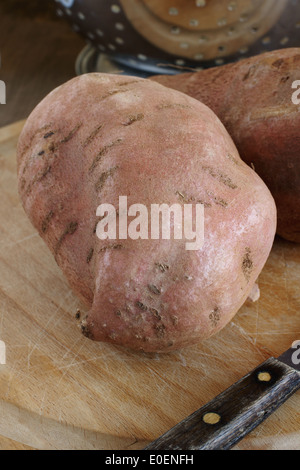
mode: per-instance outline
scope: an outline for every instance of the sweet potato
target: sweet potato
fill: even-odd
[[[163,352],[193,344],[216,333],[230,321],[247,298],[269,255],[276,229],[276,208],[270,192],[256,173],[242,162],[230,137],[222,124],[211,110],[196,100],[148,80],[111,75],[89,74],[76,78],[56,89],[39,104],[28,119],[18,142],[18,169],[19,191],[26,213],[51,250],[74,291],[87,305],[88,312],[82,323],[82,331],[90,339],[110,342],[138,350]],[[188,251],[184,239],[114,239],[100,240],[96,234],[100,219],[96,214],[99,203],[108,203],[118,208],[119,196],[128,196],[128,206],[137,203],[149,208],[151,204],[203,204],[205,217],[205,235],[202,249]]]
[[[292,87],[294,82],[300,80],[300,48],[290,48],[267,53],[224,66],[209,69],[194,73],[184,73],[174,76],[155,76],[152,80],[196,98],[211,108],[218,116],[233,139],[241,157],[248,165],[252,165],[269,188],[276,202],[278,214],[278,234],[289,241],[300,242],[300,105],[294,104],[291,96],[296,92]]]

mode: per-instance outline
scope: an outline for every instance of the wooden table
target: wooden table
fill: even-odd
[[[37,449],[139,449],[197,409],[269,357],[279,355],[300,337],[300,246],[277,239],[269,259],[259,279],[262,298],[256,303],[247,302],[232,321],[220,334],[196,346],[165,355],[133,353],[112,345],[95,343],[83,337],[78,329],[75,314],[80,303],[71,291],[47,248],[29,222],[21,206],[17,191],[15,147],[23,122],[0,129],[0,340],[5,341],[7,349],[7,364],[0,367],[0,448]],[[236,448],[244,450],[255,449],[300,449],[300,393],[297,393],[263,424],[243,440]]]
[[[0,105],[0,127],[22,119],[26,118],[39,101],[54,88],[75,75],[75,59],[84,46],[86,42],[75,33],[65,21],[56,17],[51,8],[54,2],[47,0],[25,0],[0,0],[0,44],[1,60],[0,79],[6,83],[7,91],[7,105]]]

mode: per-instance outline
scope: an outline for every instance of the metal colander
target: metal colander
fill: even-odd
[[[146,76],[157,73],[177,73],[182,70],[205,68],[223,64],[271,50],[289,47],[300,47],[300,0],[121,0],[56,0],[58,15],[67,19],[75,30],[86,38],[88,44],[78,57],[76,68],[78,74],[95,71],[106,72],[122,71],[127,74]]]

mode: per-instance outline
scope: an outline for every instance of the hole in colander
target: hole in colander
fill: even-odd
[[[289,37],[283,37],[280,42],[281,45],[286,45],[289,41],[290,40]]]
[[[173,16],[177,16],[179,13],[178,9],[174,7],[171,7],[169,10],[169,15]]]
[[[199,25],[199,21],[195,19],[191,19],[190,22],[190,26],[195,27],[197,27]]]
[[[179,27],[177,26],[172,26],[170,32],[171,30],[171,34],[180,34],[181,31]]]
[[[267,45],[271,43],[271,39],[268,35],[266,38],[265,36],[262,40],[262,44]]]
[[[228,6],[228,8],[227,6],[228,11],[233,11],[235,10],[237,6],[236,2],[231,2]]]
[[[227,20],[224,16],[224,18],[220,18],[217,23],[219,27],[220,26],[225,26],[227,24]]]
[[[208,37],[206,36],[201,36],[198,41],[199,44],[204,44],[208,42]]]
[[[125,27],[124,26],[122,23],[116,23],[115,26],[116,29],[120,31],[123,31]]]
[[[206,5],[206,0],[197,0],[195,1],[196,7],[205,7]]]
[[[120,13],[121,9],[120,6],[116,5],[117,4],[113,4],[111,7],[111,11],[116,14]]]

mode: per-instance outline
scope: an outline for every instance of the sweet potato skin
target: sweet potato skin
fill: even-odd
[[[232,141],[224,127],[212,111],[196,100],[148,80],[99,74],[88,74],[74,79],[55,90],[40,103],[28,119],[18,143],[18,170],[19,190],[25,211],[51,250],[74,291],[87,305],[88,313],[82,324],[82,332],[91,339],[110,342],[136,350],[164,352],[194,344],[218,332],[231,320],[248,296],[269,255],[276,230],[276,208],[270,192],[255,172],[242,162]],[[109,203],[117,207],[119,195],[128,196],[128,205],[139,203],[144,205],[201,202],[205,205],[205,243],[200,251],[186,251],[185,240],[99,240],[95,232],[97,223],[96,210],[100,203]]]
[[[199,100],[211,108],[221,120],[234,141],[241,157],[248,165],[253,166],[270,190],[276,202],[278,213],[278,234],[289,241],[300,243],[300,106],[292,103],[293,82],[300,79],[300,48],[289,48],[263,54],[231,64],[194,73],[185,73],[175,76],[157,76],[150,79],[167,86],[180,91]]]

